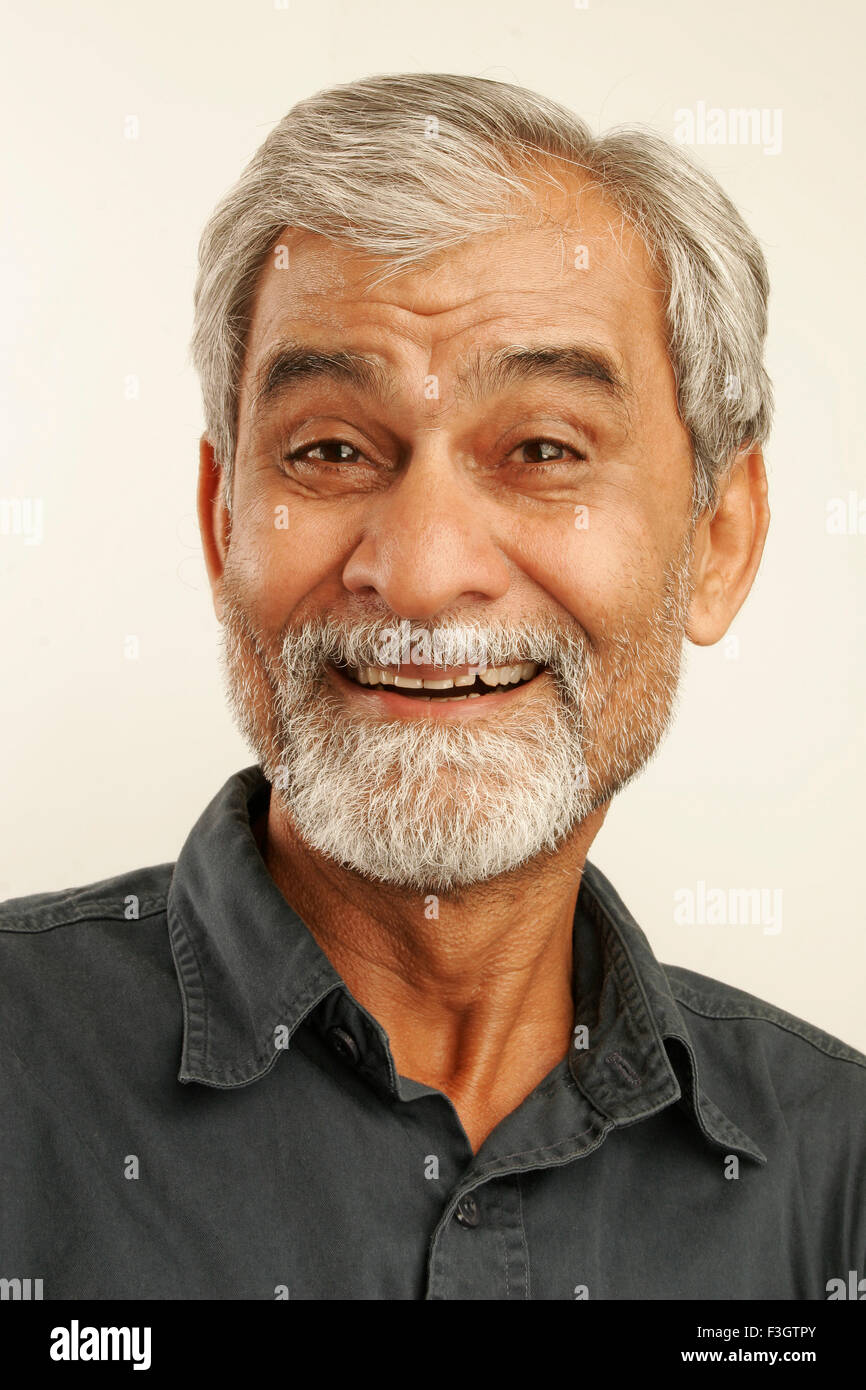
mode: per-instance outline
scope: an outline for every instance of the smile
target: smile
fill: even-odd
[[[536,663],[526,661],[482,670],[470,666],[449,668],[411,667],[412,675],[403,674],[399,668],[357,667],[336,663],[331,667],[341,684],[346,683],[356,694],[375,699],[394,713],[431,712],[435,707],[480,701],[488,708],[510,700],[518,690],[536,680],[545,669]],[[472,713],[478,712],[478,706],[473,706]]]

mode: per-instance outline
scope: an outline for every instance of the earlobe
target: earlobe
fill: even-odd
[[[750,590],[760,563],[769,524],[766,471],[760,446],[746,446],[737,455],[722,485],[717,506],[713,513],[705,513],[697,522],[693,552],[693,589],[686,628],[687,637],[698,645],[712,645],[724,636]]]
[[[223,496],[223,470],[217,463],[212,445],[206,436],[202,435],[199,448],[199,465],[197,499],[197,512],[205,562],[211,587],[214,610],[218,620],[222,622],[221,584],[230,536],[230,518]]]

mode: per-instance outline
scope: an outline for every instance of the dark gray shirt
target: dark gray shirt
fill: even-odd
[[[233,775],[203,813],[174,864],[143,868],[89,886],[10,900],[0,907],[0,1279],[41,1279],[44,1299],[827,1299],[829,1281],[863,1277],[866,1245],[866,1057],[831,1036],[739,990],[687,970],[658,964],[644,935],[597,868],[586,866],[574,919],[575,1039],[569,1053],[491,1133],[475,1156],[448,1097],[397,1073],[385,1031],[353,996],[268,874],[251,828],[270,792],[259,768]]]

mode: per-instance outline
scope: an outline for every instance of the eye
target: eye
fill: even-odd
[[[558,464],[569,464],[575,461],[587,461],[587,456],[579,450],[553,439],[542,437],[522,441],[511,454],[529,453],[529,457],[515,460],[524,472],[541,471]]]
[[[314,441],[282,455],[284,461],[302,465],[308,458],[327,465],[356,463],[362,456],[360,451],[346,441],[338,438],[328,438]]]

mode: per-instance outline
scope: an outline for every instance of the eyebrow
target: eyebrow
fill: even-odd
[[[610,351],[593,345],[533,347],[513,345],[486,352],[476,349],[463,362],[457,372],[457,382],[476,403],[514,384],[532,380],[555,380],[570,384],[590,385],[600,389],[626,417],[635,399],[634,392]],[[319,378],[347,385],[385,405],[399,390],[399,371],[380,356],[346,349],[328,350],[293,342],[272,346],[255,371],[251,396],[250,419],[266,413],[293,387]]]
[[[513,384],[531,380],[558,380],[570,385],[587,384],[600,388],[616,405],[625,410],[635,401],[634,392],[612,354],[606,349],[592,345],[534,347],[516,345],[504,347],[485,354],[477,349],[457,376],[473,400],[480,400]]]
[[[256,370],[251,395],[250,418],[269,409],[292,387],[317,378],[329,379],[351,386],[383,403],[395,393],[396,384],[384,360],[374,355],[347,350],[323,350],[296,343],[281,343],[270,349]]]

